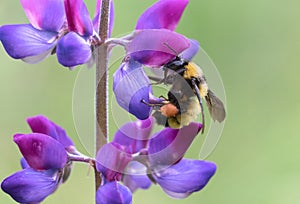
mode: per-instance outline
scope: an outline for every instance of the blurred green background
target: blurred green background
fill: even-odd
[[[299,92],[300,58],[300,0],[255,0],[251,1],[239,0],[222,1],[218,0],[202,1],[191,0],[177,29],[178,32],[200,41],[202,47],[214,61],[222,77],[226,92],[228,116],[222,136],[215,150],[207,159],[216,162],[218,166],[217,172],[206,188],[184,200],[174,200],[166,196],[158,186],[152,186],[151,190],[137,192],[134,196],[134,204],[163,203],[200,203],[204,204],[219,203],[229,204],[236,203],[250,204],[254,203],[275,204],[300,202],[300,135],[298,130],[300,119],[300,96]],[[80,150],[85,151],[76,134],[72,111],[72,97],[75,80],[80,67],[71,72],[58,64],[55,57],[51,57],[36,65],[30,65],[9,58],[1,45],[0,52],[0,137],[0,180],[19,169],[20,154],[12,140],[12,135],[17,132],[30,132],[24,118],[38,114],[43,114],[64,127],[74,140]],[[78,204],[94,202],[94,194],[93,173],[86,165],[76,164],[69,181],[60,187],[55,194],[46,199],[44,203],[69,203]],[[115,0],[115,21],[114,36],[129,32],[133,29],[138,16],[155,1]],[[28,22],[18,0],[1,0],[0,15],[0,25],[22,23]],[[12,198],[0,191],[0,203],[14,203]],[[198,155],[200,141],[198,138],[191,150],[191,155]],[[85,1],[93,14],[94,1]]]

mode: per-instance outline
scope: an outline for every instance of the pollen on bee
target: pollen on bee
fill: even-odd
[[[202,83],[201,85],[200,83],[199,89],[201,98],[205,98],[203,97],[207,96],[208,91],[208,87],[207,83]]]
[[[171,117],[176,115],[179,111],[176,106],[170,103],[168,104],[164,105],[160,108],[160,112],[163,113],[161,114],[167,117]]]

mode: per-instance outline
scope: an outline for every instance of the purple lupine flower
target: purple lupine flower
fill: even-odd
[[[136,25],[136,29],[168,29],[174,31],[179,21],[184,10],[188,3],[188,0],[161,0],[159,1],[158,1],[150,7],[142,14],[138,20]]]
[[[96,193],[96,204],[131,204],[132,202],[132,195],[129,189],[125,186],[116,181],[114,181],[106,183],[99,188]]]
[[[46,117],[42,115],[37,115],[39,116],[35,116],[27,118],[27,122],[31,129],[33,133],[41,133],[49,136],[56,140],[64,146],[64,148],[70,152],[71,150],[75,148],[74,145],[74,144],[71,139],[66,133],[66,131],[64,129],[53,122]]]
[[[63,2],[62,0],[55,0],[51,1],[47,0],[41,0],[37,1],[33,4],[31,0],[21,0],[21,3],[26,14],[31,24],[7,25],[1,26],[0,31],[0,39],[7,53],[13,58],[18,59],[22,59],[27,62],[35,63],[43,59],[51,53],[57,42],[58,36],[63,34],[64,30],[65,14]]]
[[[68,159],[68,154],[76,154],[77,151],[73,144],[72,140],[67,135],[64,129],[54,123],[44,116],[36,116],[26,119],[33,132],[28,134],[14,134],[14,140],[18,146],[23,156],[21,163],[23,170],[15,173],[8,177],[2,182],[1,187],[2,189],[18,202],[23,203],[37,203],[42,201],[49,195],[53,193],[61,183],[65,182],[68,177],[69,176],[72,164]]]
[[[114,142],[110,142],[112,143],[105,144],[98,152],[96,158],[96,167],[99,172],[101,172],[107,181],[120,181],[122,178],[122,174],[127,165],[131,160],[132,158],[131,154],[127,153],[126,148],[126,147]]]
[[[169,61],[175,57],[177,53],[181,53],[181,52],[189,47],[189,44],[186,39],[178,39],[174,41],[168,40],[169,36],[166,36],[165,39],[157,40],[153,40],[156,38],[162,37],[166,35],[166,30],[171,32],[169,33],[176,33],[172,31],[174,31],[177,26],[186,6],[187,6],[189,0],[160,0],[147,9],[140,17],[137,22],[135,30],[156,30],[157,36],[154,37],[155,34],[149,35],[150,39],[146,38],[139,43],[144,43],[147,45],[143,48],[138,51],[144,51],[143,53],[131,54],[133,58],[143,64],[157,67],[161,66]],[[161,46],[158,48],[153,46],[153,48],[151,44],[156,42]],[[169,49],[170,46],[176,53]],[[185,46],[180,45],[182,42]]]
[[[185,198],[191,194],[195,192],[199,191],[204,188],[214,174],[216,170],[216,165],[212,162],[198,160],[182,159],[177,163],[163,170],[157,171],[154,170],[152,174],[155,180],[166,193],[170,196],[174,198],[180,199]]]
[[[92,54],[91,47],[92,36],[97,34],[94,31],[92,21],[90,17],[87,9],[83,1],[84,0],[65,0],[64,3],[69,33],[63,36],[58,42],[56,51],[58,60],[61,65],[68,67],[72,67],[78,65],[87,63],[90,59]]]
[[[165,128],[161,131],[153,135],[149,142],[148,155],[149,161],[153,167],[154,165],[156,169],[161,168],[159,167],[165,168],[166,166],[170,166],[176,163],[181,160],[185,153],[192,143],[195,137],[200,131],[202,127],[202,124],[193,122],[186,126],[182,127],[184,128],[179,129]]]
[[[131,186],[123,185],[119,182],[123,179],[124,173],[132,161],[132,155],[138,152],[146,147],[148,142],[153,123],[153,119],[142,120],[144,121],[131,122],[126,124],[119,129],[115,134],[113,142],[109,143],[105,145],[98,151],[96,159],[96,167],[98,171],[102,173],[104,184],[100,186],[97,192],[96,196],[96,200],[97,204],[108,204],[112,203],[123,204],[131,203],[132,198],[131,191],[133,187],[132,182],[128,185],[132,185]],[[134,174],[132,178],[136,179],[144,184],[137,183],[140,185],[136,188],[143,188],[145,189],[150,187],[151,183],[148,178],[144,174],[137,178]],[[146,177],[143,181],[142,179]]]
[[[148,155],[152,177],[168,195],[174,198],[181,199],[190,195],[191,193],[199,191],[205,186],[216,171],[216,165],[212,162],[197,160],[182,159],[186,151],[191,144],[195,136],[200,132],[202,125],[197,123],[192,123],[178,130],[167,128],[158,133],[150,140],[149,144]]]
[[[105,182],[118,182],[122,181],[124,185],[128,187],[132,193],[139,189],[148,189],[152,182],[159,184],[164,191],[170,196],[176,198],[184,198],[194,192],[201,190],[209,181],[216,171],[216,167],[214,163],[206,161],[183,159],[183,156],[202,127],[200,123],[192,123],[187,126],[180,129],[176,129],[166,128],[159,132],[151,135],[151,132],[154,122],[152,117],[146,120],[139,120],[136,122],[125,123],[116,133],[114,137],[113,142],[106,145],[97,153],[97,169],[102,173]],[[103,155],[111,155],[104,159]]]
[[[114,90],[117,100],[121,107],[133,114],[139,119],[144,119],[148,117],[152,108],[144,104],[143,102],[149,103],[149,99],[152,95],[152,90],[150,86],[150,83],[143,71],[142,66],[143,65],[154,67],[160,67],[174,58],[176,54],[182,52],[190,47],[190,41],[185,37],[175,32],[174,31],[189,0],[161,0],[156,3],[146,10],[140,17],[136,26],[133,39],[128,44],[126,48],[127,56],[116,73],[116,77],[114,77],[114,86],[119,85],[117,91]],[[137,66],[139,71],[131,72],[131,75],[119,73],[124,73],[124,66],[128,70],[136,70]],[[139,81],[141,83],[135,83],[135,81]],[[135,79],[132,83],[131,79]]]
[[[205,186],[216,171],[216,167],[214,163],[205,161],[182,159],[182,158],[194,139],[201,129],[202,125],[198,123],[191,123],[190,125],[178,130],[167,128],[155,134],[149,139],[149,143],[147,149],[149,154],[145,155],[141,154],[135,161],[130,162],[126,169],[123,179],[124,184],[130,188],[132,192],[133,192],[139,188],[146,189],[150,187],[151,181],[159,184],[164,191],[171,197],[180,199],[186,197],[192,193],[200,190]]]
[[[120,106],[137,117],[137,118],[142,120],[148,118],[152,110],[152,108],[146,105],[141,102],[142,99],[147,102],[149,102],[149,95],[152,91],[151,85],[149,86],[150,82],[148,78],[144,72],[141,64],[131,59],[128,59],[123,62],[118,70],[114,73],[113,80],[113,90],[116,96],[117,101]]]
[[[27,168],[13,174],[2,181],[1,186],[2,190],[8,194],[16,201],[20,203],[38,203],[42,201],[49,195],[53,193],[57,188],[59,184],[61,175],[59,171],[53,170],[52,169],[44,171],[37,171],[31,168]]]
[[[15,142],[18,146],[22,154],[29,165],[31,167],[36,170],[60,169],[66,165],[67,161],[67,153],[63,145],[56,140],[52,138],[47,135],[35,133],[29,134],[17,134],[13,137]]]
[[[93,24],[83,0],[37,0],[33,5],[32,1],[26,0],[21,0],[21,3],[31,24],[9,25],[0,26],[0,39],[6,51],[12,58],[19,59],[29,63],[37,63],[52,53],[56,53],[59,62],[64,66],[72,68],[74,66],[87,63],[91,58],[92,54],[91,47],[99,41],[99,38],[95,32],[93,26]]]

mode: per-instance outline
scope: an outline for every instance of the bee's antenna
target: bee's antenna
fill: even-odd
[[[175,50],[167,43],[164,42],[163,44],[168,48],[177,56],[180,54]]]

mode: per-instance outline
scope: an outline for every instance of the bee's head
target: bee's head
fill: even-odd
[[[186,65],[188,65],[189,62],[178,56],[176,56],[175,59],[171,60],[171,61],[164,65],[164,69],[165,68],[175,71],[182,69],[184,69]]]

